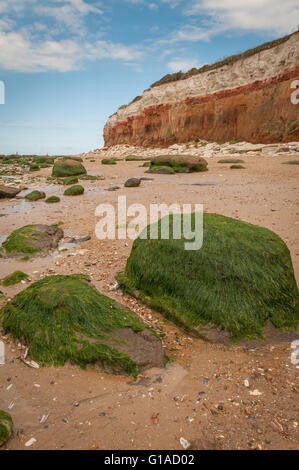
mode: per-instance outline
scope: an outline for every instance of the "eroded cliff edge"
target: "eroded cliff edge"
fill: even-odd
[[[110,146],[125,142],[134,145],[145,146],[167,146],[174,143],[180,143],[200,139],[226,142],[232,140],[262,143],[299,141],[299,105],[291,102],[291,93],[295,90],[290,87],[294,80],[299,79],[299,31],[290,35],[234,58],[230,61],[217,64],[195,74],[179,80],[155,85],[145,91],[141,97],[126,106],[121,106],[117,112],[109,118],[104,129],[105,146]]]

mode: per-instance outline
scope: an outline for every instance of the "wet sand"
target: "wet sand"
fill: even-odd
[[[0,408],[10,412],[14,421],[14,437],[3,447],[9,449],[26,449],[25,444],[32,436],[37,440],[29,449],[182,449],[179,438],[183,437],[190,442],[203,436],[218,449],[297,449],[299,444],[298,415],[295,381],[299,366],[292,364],[290,342],[268,345],[256,350],[250,350],[237,346],[214,345],[188,336],[185,332],[165,321],[161,316],[114,288],[116,273],[123,271],[132,246],[132,240],[97,240],[94,230],[98,218],[94,215],[97,204],[110,203],[116,206],[118,195],[127,195],[127,205],[138,202],[148,207],[152,203],[204,204],[204,211],[222,214],[269,228],[281,236],[290,249],[297,282],[299,278],[299,235],[298,166],[281,164],[291,159],[291,155],[267,157],[258,156],[242,156],[246,170],[231,170],[229,165],[217,164],[218,158],[209,158],[209,172],[195,174],[159,175],[146,174],[141,162],[120,162],[111,166],[85,160],[84,164],[89,174],[103,175],[105,180],[80,182],[85,188],[85,195],[76,197],[62,196],[65,186],[39,185],[49,195],[61,196],[60,204],[46,204],[42,201],[30,203],[18,199],[0,201],[0,213],[1,235],[8,235],[12,230],[29,223],[51,224],[63,221],[62,229],[69,235],[91,236],[91,240],[83,243],[66,252],[28,261],[0,260],[0,278],[18,269],[28,273],[30,281],[35,281],[49,273],[66,274],[82,272],[90,275],[93,283],[101,292],[132,308],[149,324],[166,335],[163,341],[166,354],[174,360],[165,369],[146,371],[136,382],[128,377],[107,375],[98,369],[80,370],[77,366],[67,365],[63,368],[31,369],[17,359],[22,353],[21,347],[6,339],[6,364],[0,367]],[[124,188],[123,184],[130,177],[145,177],[154,179],[142,181],[140,188]],[[26,282],[16,286],[0,288],[10,298],[26,286]],[[50,175],[51,169],[45,169],[35,173],[36,177]],[[120,190],[110,192],[105,189],[120,185]],[[49,415],[45,423],[40,423],[42,415]],[[248,379],[249,387],[243,381]]]

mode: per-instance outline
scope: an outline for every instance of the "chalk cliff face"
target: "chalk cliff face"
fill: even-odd
[[[292,82],[299,78],[299,31],[290,36],[282,43],[218,67],[181,80],[159,85],[145,91],[140,99],[126,106],[122,106],[116,113],[109,118],[104,130],[105,146],[111,146],[124,142],[134,145],[153,146],[165,146],[200,139],[225,142],[232,140],[266,143],[290,141],[299,141],[299,105],[291,103]]]

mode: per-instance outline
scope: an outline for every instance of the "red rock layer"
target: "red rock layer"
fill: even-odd
[[[296,67],[268,80],[255,82],[250,84],[229,90],[225,90],[214,94],[189,98],[174,104],[163,104],[146,108],[138,115],[129,118],[108,129],[104,137],[106,146],[110,146],[125,142],[132,145],[151,146],[167,146],[174,143],[181,143],[199,139],[224,142],[232,140],[260,143],[299,141],[299,105],[291,103],[291,95],[295,90],[291,88],[291,84],[299,75],[299,67]]]

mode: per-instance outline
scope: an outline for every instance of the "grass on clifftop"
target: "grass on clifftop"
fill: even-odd
[[[155,240],[136,238],[124,274],[119,274],[119,281],[122,288],[129,293],[138,297],[153,308],[163,313],[166,318],[188,329],[209,323],[217,327],[221,327],[229,332],[232,342],[242,338],[261,338],[263,329],[269,319],[279,329],[295,328],[299,324],[298,292],[289,251],[285,243],[274,233],[267,229],[219,215],[204,213],[203,247],[196,251],[186,251],[184,247],[185,239]],[[174,217],[170,216],[170,228]],[[194,228],[194,213],[191,221]],[[158,225],[161,229],[161,220]]]
[[[135,375],[139,372],[136,364],[129,356],[118,351],[113,347],[104,343],[104,341],[112,341],[114,332],[119,329],[128,328],[136,332],[143,331],[145,328],[134,314],[128,310],[118,307],[113,300],[99,293],[84,280],[87,276],[81,275],[75,275],[69,276],[58,275],[47,277],[31,285],[20,293],[1,310],[2,326],[6,333],[10,333],[14,338],[29,346],[29,351],[31,358],[42,366],[63,365],[68,359],[84,368],[87,364],[98,363],[113,370],[121,369],[131,375]]]
[[[263,44],[254,48],[248,50],[242,53],[233,55],[225,58],[212,64],[205,65],[200,68],[191,68],[188,72],[184,73],[181,71],[172,74],[168,74],[163,77],[151,85],[151,88],[159,86],[168,83],[187,79],[191,77],[207,71],[214,70],[223,66],[232,64],[239,60],[242,60],[246,58],[259,53],[263,51],[277,46],[287,41],[294,33],[288,35]]]

